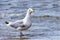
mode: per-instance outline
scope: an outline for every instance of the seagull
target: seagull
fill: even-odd
[[[10,26],[16,29],[17,30],[19,30],[21,35],[23,35],[22,31],[24,31],[31,27],[32,24],[31,19],[31,14],[35,11],[31,8],[30,7],[27,11],[25,18],[24,18],[20,20],[18,20],[14,22],[5,21],[5,24],[8,26]]]

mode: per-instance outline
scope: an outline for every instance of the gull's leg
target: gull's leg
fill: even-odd
[[[20,37],[23,36],[24,36],[22,32],[20,30]]]

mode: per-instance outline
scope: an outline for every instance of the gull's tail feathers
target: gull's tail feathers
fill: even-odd
[[[8,26],[10,26],[12,23],[13,22],[5,21],[5,24]]]
[[[5,24],[9,24],[9,22],[7,21],[5,21]]]

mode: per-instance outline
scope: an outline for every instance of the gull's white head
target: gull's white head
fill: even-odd
[[[29,8],[27,12],[31,14],[32,13],[35,11],[31,8]]]

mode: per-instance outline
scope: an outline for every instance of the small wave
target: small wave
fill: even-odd
[[[7,18],[5,17],[9,18],[7,17],[14,17],[12,18],[17,17],[24,15],[22,13],[20,14],[10,14],[4,13],[6,14],[0,14],[0,18]]]
[[[9,38],[7,37],[0,37],[0,40],[3,40]]]
[[[41,16],[33,16],[33,18],[51,18],[60,19],[60,16],[52,16],[48,15],[45,15]]]
[[[0,19],[6,18],[10,18],[9,17],[13,19],[14,18],[24,17],[25,15],[25,13],[16,14],[12,14],[4,13],[5,14],[0,14]],[[51,18],[60,19],[60,16],[52,16],[48,15],[38,16],[34,16],[33,14],[32,18]]]

